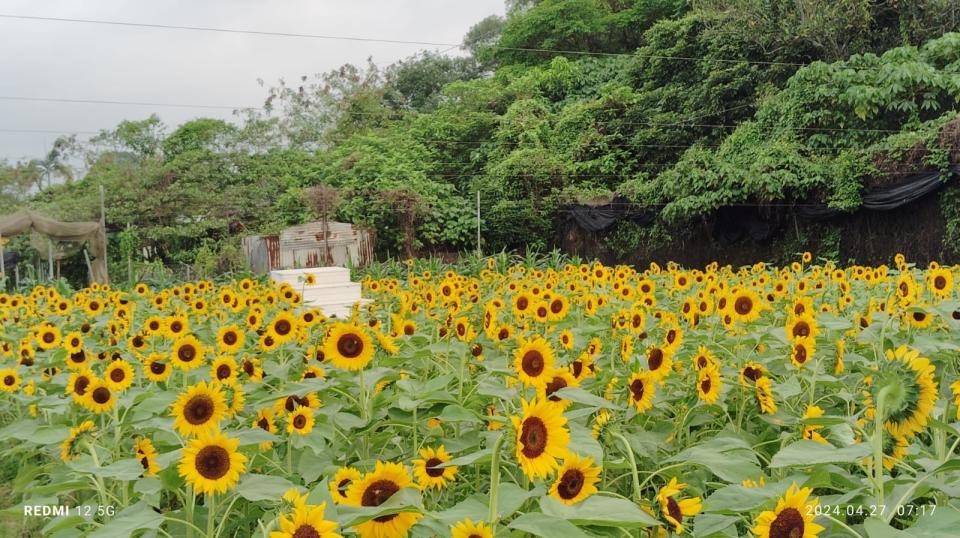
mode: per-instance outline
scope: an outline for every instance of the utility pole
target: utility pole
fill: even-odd
[[[100,210],[100,224],[103,243],[103,253],[102,251],[104,269],[106,281],[105,283],[109,283],[108,261],[107,254],[107,239],[105,221],[105,193],[103,185],[99,184]]]

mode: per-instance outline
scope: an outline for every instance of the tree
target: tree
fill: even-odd
[[[328,221],[331,216],[336,213],[341,201],[339,189],[327,184],[319,184],[308,188],[304,192],[307,202],[311,209],[321,217],[323,227],[324,237],[325,263],[329,264],[333,263],[331,252],[329,246],[329,239],[330,233]]]

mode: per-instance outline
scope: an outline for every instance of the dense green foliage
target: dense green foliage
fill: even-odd
[[[957,113],[960,37],[960,9],[950,0],[887,3],[864,0],[817,0],[789,3],[754,0],[516,0],[508,3],[507,18],[488,17],[465,36],[466,58],[423,53],[386,68],[348,65],[320,76],[280,82],[269,88],[264,109],[241,111],[235,123],[200,118],[170,130],[155,118],[124,122],[80,148],[64,143],[41,161],[0,165],[0,198],[28,203],[65,218],[86,219],[96,216],[98,185],[107,187],[107,220],[113,230],[136,227],[137,247],[168,264],[187,264],[226,253],[214,266],[235,270],[236,237],[245,233],[267,233],[317,217],[303,201],[303,189],[321,182],[341,189],[344,201],[334,218],[375,228],[380,254],[457,251],[475,247],[476,195],[480,196],[484,250],[555,246],[567,203],[625,194],[659,215],[652,228],[623,224],[605,238],[616,254],[664,243],[683,233],[685,222],[708,218],[723,205],[821,201],[845,210],[857,209],[863,188],[892,182],[910,171],[947,164],[954,140],[940,132]],[[81,150],[86,157],[85,175],[75,180],[63,166],[65,155]],[[945,215],[953,207],[945,194]]]

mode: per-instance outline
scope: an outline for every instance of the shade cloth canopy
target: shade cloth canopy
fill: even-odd
[[[0,237],[11,237],[24,233],[32,233],[41,234],[55,241],[72,242],[81,244],[88,243],[91,257],[91,280],[94,282],[107,283],[107,274],[105,250],[105,232],[99,222],[61,222],[28,210],[23,210],[0,218]]]

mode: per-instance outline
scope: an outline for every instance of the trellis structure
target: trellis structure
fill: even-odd
[[[28,210],[23,210],[0,218],[0,260],[3,260],[2,239],[16,236],[25,233],[32,233],[45,237],[52,243],[71,243],[79,248],[89,245],[88,250],[90,254],[86,259],[91,282],[108,283],[106,240],[105,230],[103,222],[61,222]],[[41,254],[52,258],[50,252]],[[6,268],[0,268],[0,272],[4,272]]]

